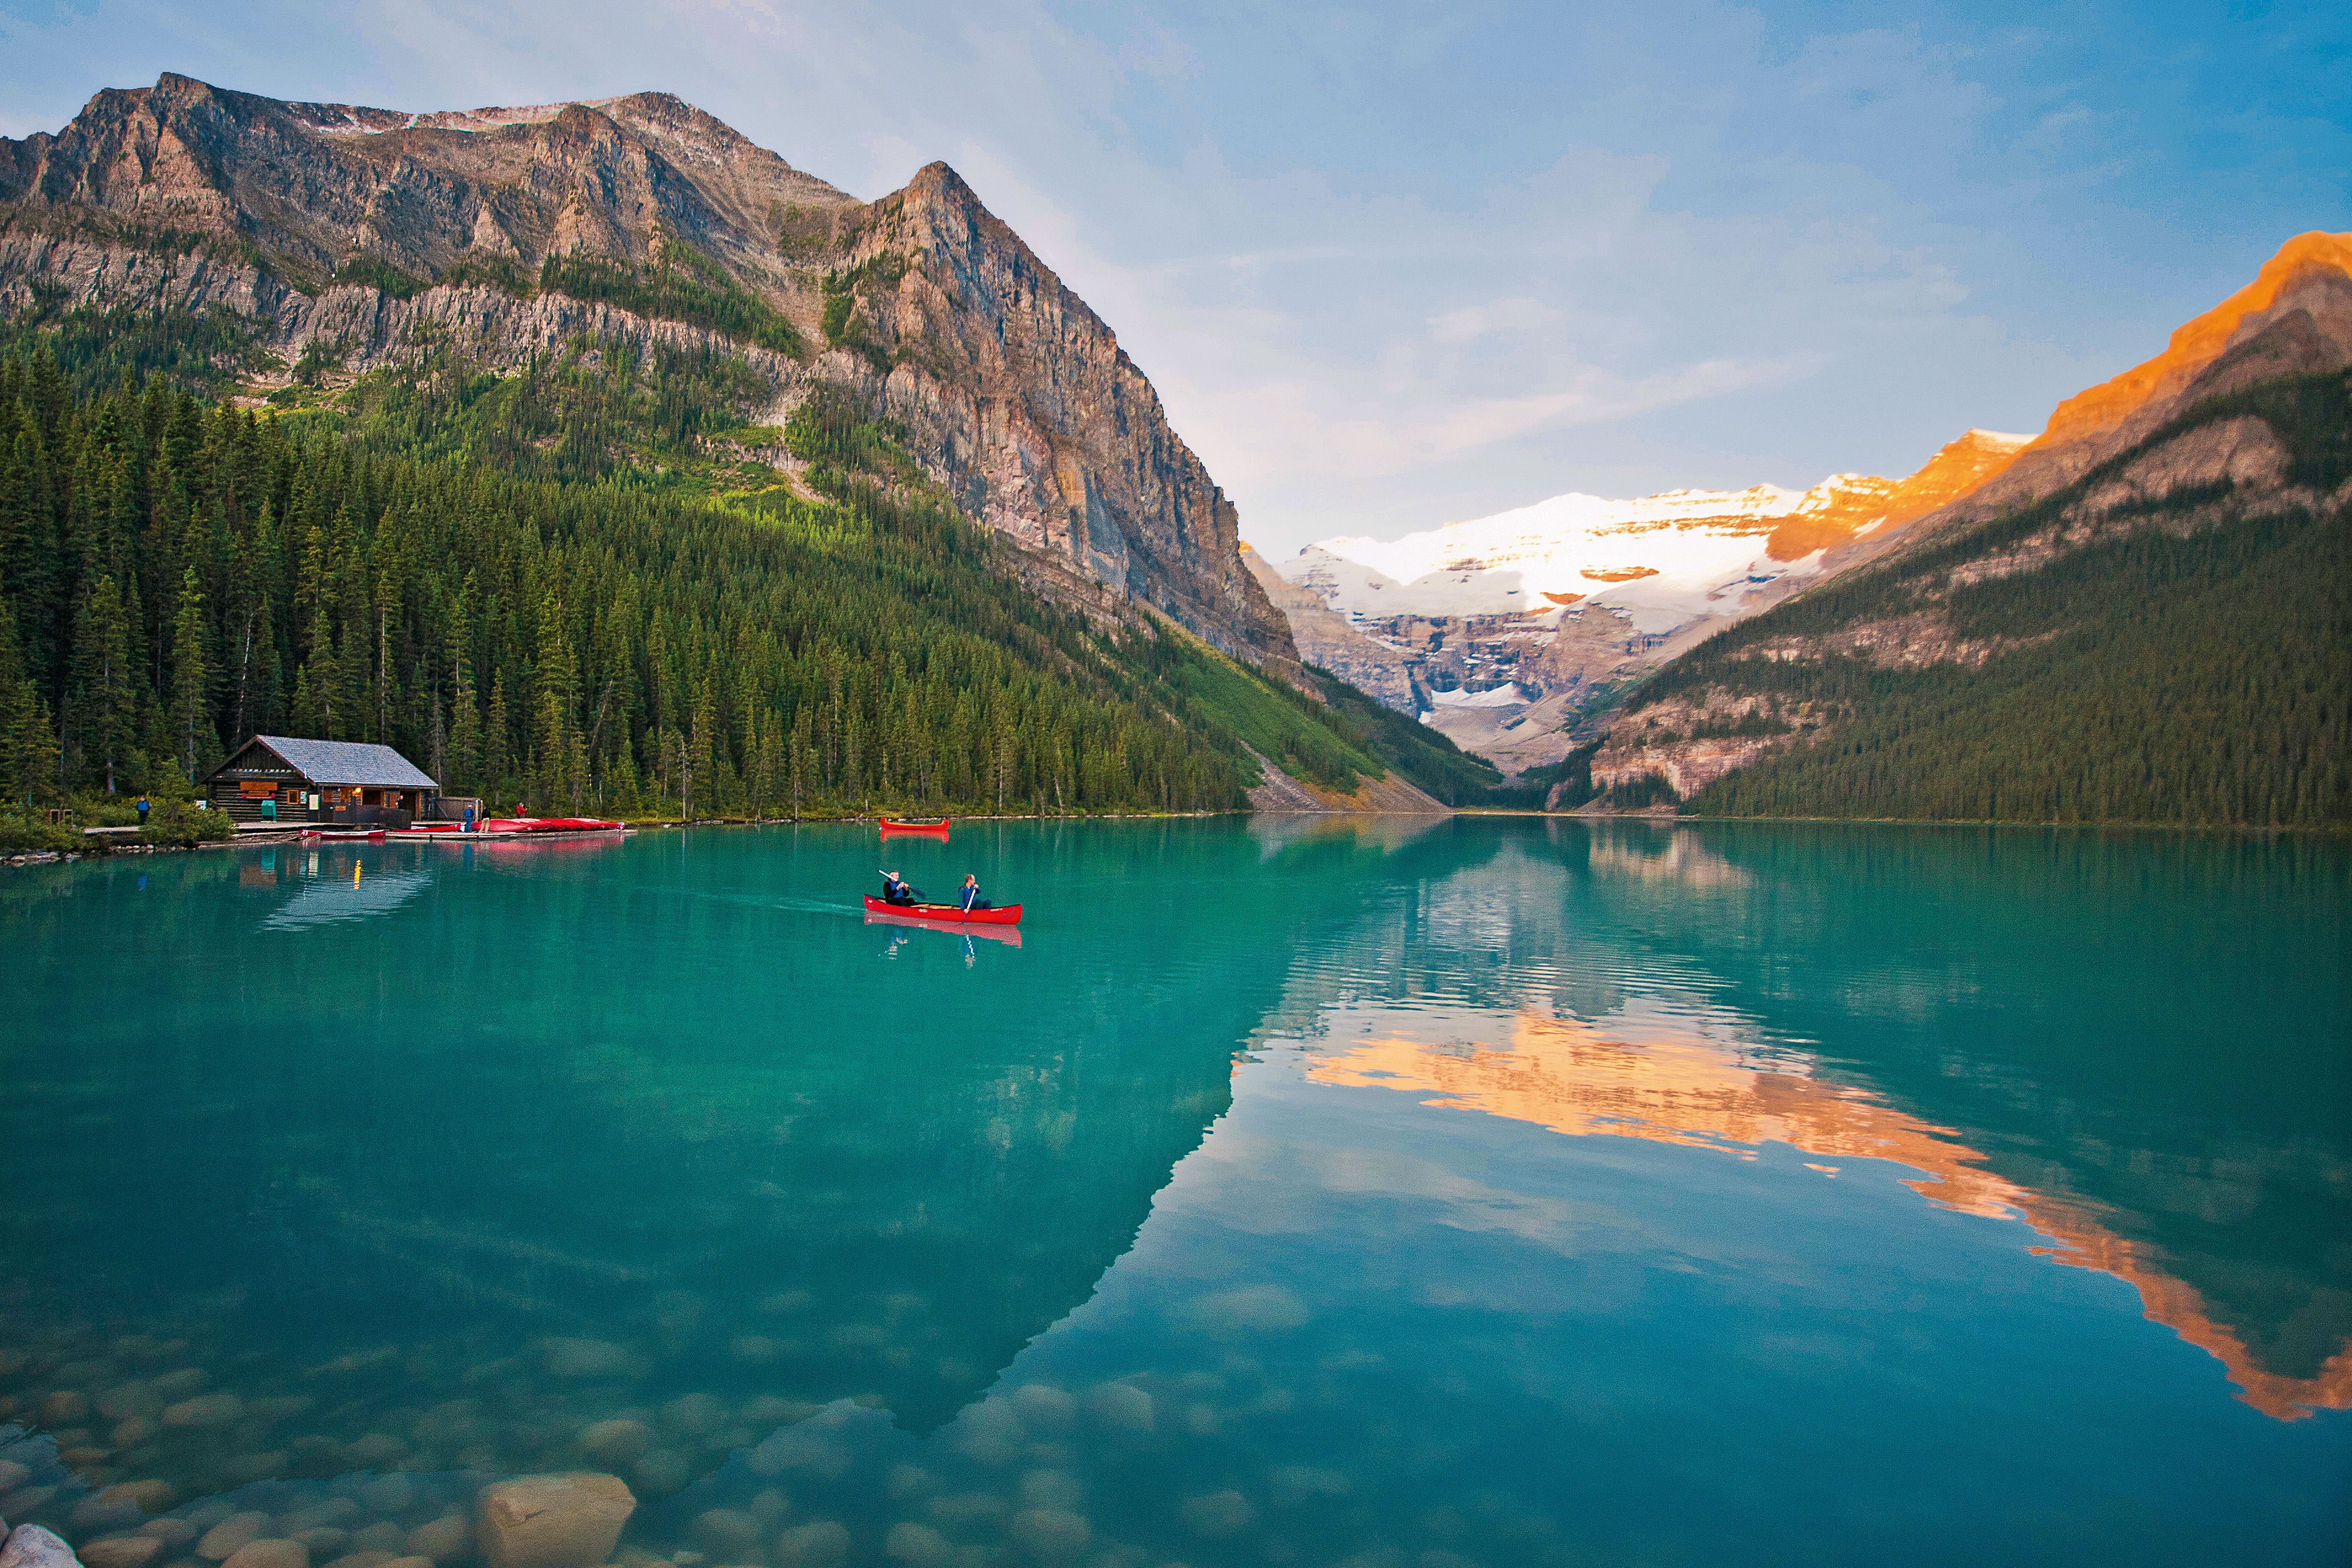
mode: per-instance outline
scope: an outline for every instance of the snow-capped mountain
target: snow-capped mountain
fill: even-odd
[[[2008,466],[2031,438],[1971,429],[1904,480],[1838,474],[1802,492],[1766,484],[1739,491],[1679,490],[1626,500],[1575,493],[1388,540],[1354,537],[1326,538],[1283,562],[1250,561],[1288,618],[1302,658],[1345,674],[1398,709],[1418,712],[1461,744],[1514,769],[1554,761],[1569,742],[1559,724],[1593,688],[1649,667],[1871,552],[1877,541],[1984,485]]]
[[[1572,604],[1622,610],[1635,632],[1657,635],[1709,616],[1736,615],[1740,601],[1763,585],[1819,572],[1823,551],[1916,517],[1991,475],[2031,439],[1972,430],[1906,481],[1838,474],[1801,493],[1768,484],[1739,491],[1679,490],[1626,500],[1570,493],[1486,517],[1456,522],[1389,541],[1349,536],[1320,541],[1276,568],[1282,575],[1358,621],[1517,614],[1550,618]]]

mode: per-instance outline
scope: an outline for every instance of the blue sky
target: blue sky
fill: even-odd
[[[1904,474],[1967,426],[2034,431],[2058,399],[2159,350],[2171,328],[2230,293],[2293,233],[2352,227],[2352,5],[1510,5],[803,4],[799,0],[179,4],[0,0],[0,133],[58,128],[97,88],[147,83],[165,68],[270,95],[428,110],[667,89],[703,106],[800,166],[869,198],[943,157],[1110,321],[1242,513],[1244,535],[1278,555],[1336,531],[1391,535],[1577,489],[1625,496],[1681,486],[1807,485],[1835,470]]]

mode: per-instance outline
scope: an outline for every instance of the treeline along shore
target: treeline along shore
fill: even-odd
[[[389,744],[419,761],[448,791],[557,810],[720,816],[848,815],[896,803],[992,813],[1188,811],[1243,807],[1258,751],[1345,788],[1380,765],[1309,712],[1309,701],[1150,621],[1116,636],[1032,594],[990,557],[996,544],[923,488],[884,432],[822,397],[806,403],[784,435],[808,465],[803,485],[744,500],[667,493],[626,478],[569,484],[514,476],[460,459],[422,461],[373,450],[325,416],[280,416],[206,402],[156,377],[79,390],[43,346],[0,359],[0,781],[19,805],[147,792],[180,796],[245,735],[273,731]]]

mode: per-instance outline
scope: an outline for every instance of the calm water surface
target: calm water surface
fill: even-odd
[[[678,1564],[1245,1564],[2346,1563],[2352,1535],[2352,852],[2305,842],[1888,829],[1611,827],[1459,822],[960,826],[946,846],[835,828],[651,833],[619,844],[248,850],[5,873],[0,906],[0,1516],[48,1521],[85,1546],[163,1510],[199,1529],[248,1511],[327,1563],[472,1562],[461,1519],[484,1479],[553,1469],[617,1472],[640,1499],[623,1555]],[[967,870],[1031,910],[1017,944],[865,924],[856,903],[883,862],[942,894]],[[150,1568],[210,1568],[172,1528]]]

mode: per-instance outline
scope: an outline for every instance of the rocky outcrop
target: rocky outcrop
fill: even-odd
[[[1286,620],[1300,659],[1336,674],[1392,709],[1408,714],[1417,711],[1409,656],[1402,648],[1368,634],[1325,604],[1320,596],[1286,580],[1244,540],[1240,547],[1243,562],[1275,607]]]
[[[934,163],[870,210],[849,262],[895,284],[859,290],[856,317],[894,357],[882,383],[882,406],[908,432],[917,453],[972,515],[1030,548],[1067,559],[1090,575],[1160,609],[1227,653],[1288,666],[1296,657],[1289,628],[1241,562],[1237,512],[1167,422],[1154,390],[1104,322],[1053,274],[945,163]]]
[[[2313,232],[2292,238],[2261,269],[2254,282],[2175,331],[2164,352],[2059,404],[2044,428],[1997,476],[1954,502],[1919,519],[1906,541],[1927,539],[1952,527],[1980,521],[2062,490],[2100,465],[2138,445],[2178,416],[2205,401],[2285,376],[2315,373],[2352,366],[2352,235]]]
[[[916,456],[973,518],[1089,579],[1167,613],[1219,649],[1286,674],[1297,658],[1287,625],[1240,560],[1235,509],[1168,422],[1152,386],[1108,327],[943,163],[870,205],[795,168],[694,107],[658,92],[590,102],[411,114],[347,105],[283,102],[166,74],[151,89],[101,91],[62,132],[0,141],[0,313],[42,302],[226,310],[253,324],[262,344],[289,364],[315,344],[345,371],[361,373],[440,344],[495,371],[580,339],[724,346],[757,369],[773,393],[761,418],[780,422],[816,386],[835,386],[900,424]],[[797,334],[799,349],[770,332],[767,346],[536,287],[547,258],[581,254],[634,267],[669,260],[740,286]]]
[[[1452,810],[1392,770],[1381,778],[1363,779],[1355,790],[1344,792],[1299,779],[1263,756],[1252,752],[1261,769],[1261,781],[1247,791],[1253,810],[1259,813],[1350,813],[1447,815]]]
[[[152,88],[101,90],[62,132],[0,144],[0,196],[27,214],[102,221],[132,234],[230,240],[284,277],[319,283],[356,256],[370,256],[415,278],[432,279],[467,257],[507,256],[535,269],[545,255],[580,250],[643,259],[670,234],[732,264],[781,278],[788,269],[772,238],[793,206],[853,218],[859,204],[668,94],[648,93],[603,100],[415,115],[347,105],[278,101],[165,73]]]

